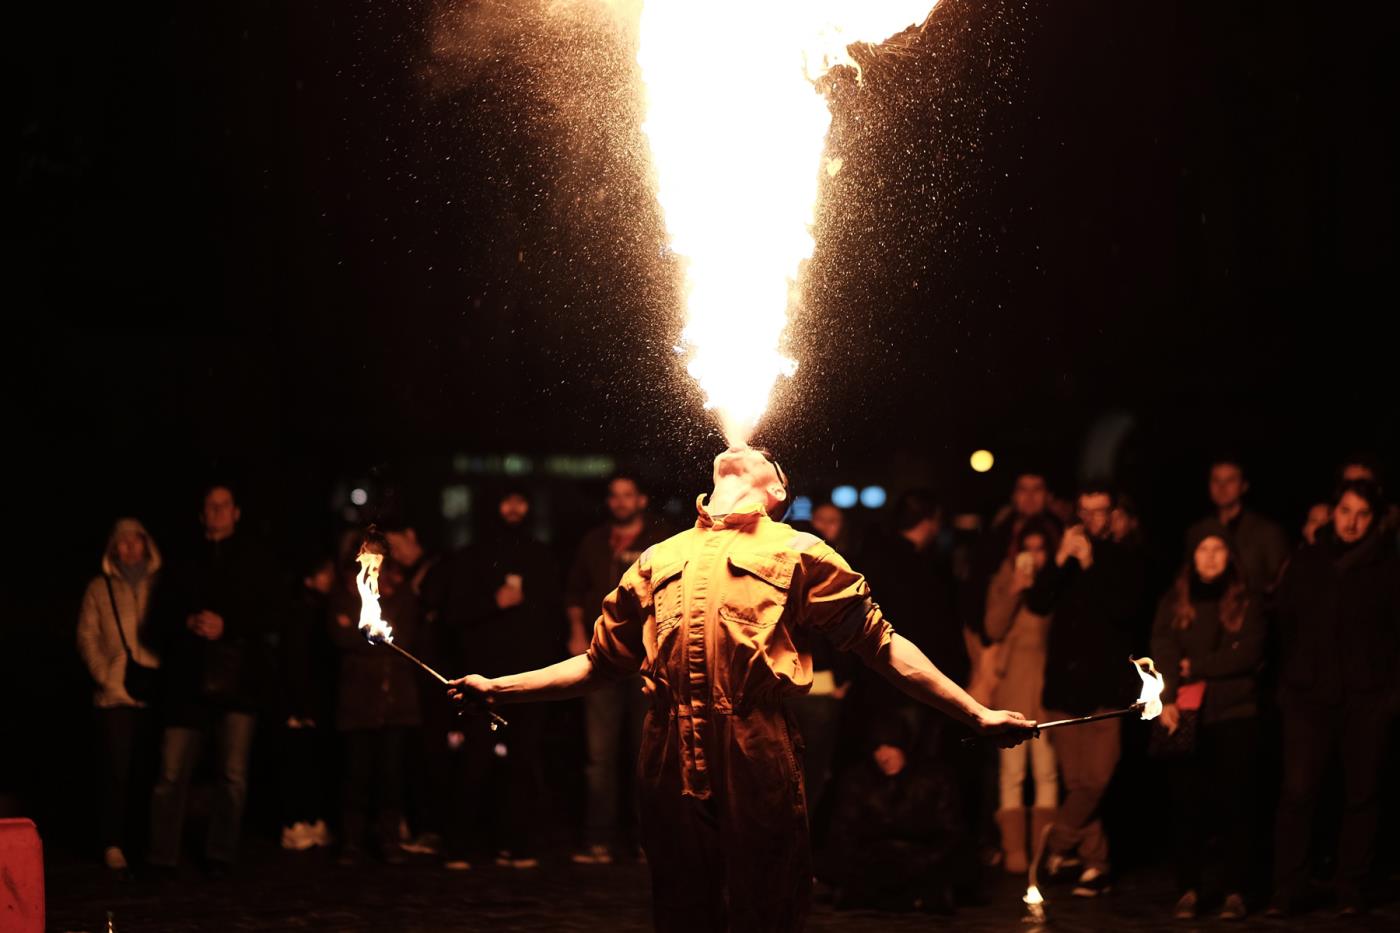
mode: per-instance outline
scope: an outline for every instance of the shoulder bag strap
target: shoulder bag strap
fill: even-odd
[[[125,635],[113,588],[110,577],[105,574],[103,575],[114,616],[115,624],[125,652],[130,662],[136,663],[133,656]]]

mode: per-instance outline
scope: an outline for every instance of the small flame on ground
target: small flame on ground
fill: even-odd
[[[379,599],[379,573],[384,558],[382,554],[371,552],[363,546],[356,558],[361,568],[356,578],[356,584],[361,600],[361,613],[358,627],[368,638],[392,642],[392,626],[381,615]]]
[[[1034,885],[1030,885],[1027,889],[1026,893],[1023,898],[1023,902],[1029,906],[1034,906],[1044,904],[1044,899],[1038,887]]]
[[[1161,714],[1163,707],[1160,696],[1164,689],[1164,681],[1162,676],[1156,669],[1152,658],[1145,657],[1140,659],[1130,659],[1141,679],[1143,684],[1137,703],[1142,704],[1141,720],[1155,719]]]
[[[641,10],[638,59],[645,88],[645,131],[671,250],[684,261],[686,321],[679,349],[732,445],[745,444],[764,412],[779,378],[792,375],[797,365],[782,349],[802,264],[811,257],[823,152],[832,114],[814,82],[837,65],[855,65],[847,49],[851,44],[880,42],[927,17],[936,0],[784,0],[780,2],[645,0]],[[829,177],[839,172],[841,160],[832,158],[824,168]]]

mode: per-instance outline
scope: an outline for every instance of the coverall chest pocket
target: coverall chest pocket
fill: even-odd
[[[793,569],[792,563],[779,557],[745,554],[731,554],[728,559],[730,574],[721,608],[721,616],[727,621],[747,630],[771,628],[780,619],[785,609],[791,584]]]
[[[664,646],[668,638],[677,628],[683,612],[683,585],[682,574],[685,564],[681,561],[657,569],[652,576],[653,605],[656,622],[656,635],[658,646]]]

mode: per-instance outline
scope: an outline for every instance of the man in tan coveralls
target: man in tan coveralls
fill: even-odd
[[[802,929],[810,900],[811,872],[799,737],[783,710],[782,697],[806,691],[813,680],[808,642],[818,631],[839,648],[851,651],[905,692],[1010,745],[1031,737],[1035,724],[1014,712],[988,710],[942,674],[913,643],[896,634],[872,599],[864,579],[821,540],[770,518],[786,509],[787,479],[765,451],[735,446],[715,458],[713,493],[697,500],[697,525],[646,550],[605,600],[587,652],[540,670],[490,680],[473,674],[454,682],[453,696],[463,702],[503,703],[572,697],[640,670],[651,699],[639,762],[644,846],[652,872],[654,921],[657,931],[786,931]]]

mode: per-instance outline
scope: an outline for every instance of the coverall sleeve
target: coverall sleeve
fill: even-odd
[[[870,665],[892,639],[894,630],[870,595],[870,589],[864,577],[852,569],[843,558],[828,546],[817,545],[801,553],[804,579],[800,620],[826,635],[835,648],[853,653]]]
[[[628,568],[619,584],[603,601],[600,614],[595,623],[592,640],[587,652],[595,670],[605,679],[621,679],[638,672],[645,658],[643,631],[652,606],[649,565],[645,554]]]

